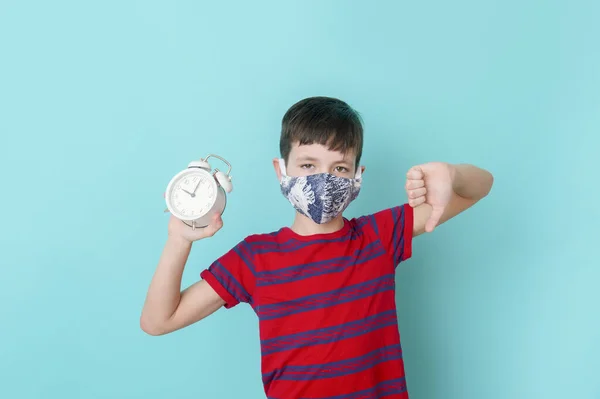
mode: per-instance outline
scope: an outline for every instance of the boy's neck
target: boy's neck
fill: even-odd
[[[295,233],[299,235],[305,236],[321,234],[327,234],[336,232],[343,228],[344,222],[342,215],[339,216],[329,222],[321,224],[317,224],[302,214],[297,213],[294,222],[291,227],[291,230]]]

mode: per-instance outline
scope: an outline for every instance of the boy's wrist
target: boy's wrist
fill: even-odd
[[[193,243],[192,241],[188,239],[177,234],[169,234],[167,238],[167,242],[172,244],[176,246],[185,247],[190,247]]]

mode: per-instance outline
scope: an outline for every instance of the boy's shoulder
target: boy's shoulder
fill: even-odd
[[[280,243],[285,241],[285,234],[286,226],[270,232],[251,233],[245,236],[242,236],[232,250],[237,251],[242,251],[248,255],[253,255],[257,253],[263,253],[276,252],[277,248],[279,247]]]
[[[242,241],[248,244],[268,242],[275,242],[281,239],[285,233],[286,227],[282,227],[278,229],[268,232],[262,232],[252,233],[244,237]]]

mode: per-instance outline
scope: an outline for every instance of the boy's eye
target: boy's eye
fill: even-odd
[[[338,166],[337,168],[336,166],[336,171],[340,173],[344,173],[348,172],[348,169],[344,167],[340,166]]]
[[[304,169],[309,169],[313,167],[313,165],[311,164],[305,164],[301,165],[301,168]]]

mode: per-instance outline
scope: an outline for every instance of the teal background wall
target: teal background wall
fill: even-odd
[[[346,214],[351,217],[405,202],[403,174],[413,164],[435,160],[473,163],[492,170],[496,179],[492,194],[472,210],[414,242],[414,258],[398,269],[398,305],[409,387],[412,399],[600,398],[600,303],[598,258],[600,114],[599,2],[576,1],[312,1],[200,2],[121,1],[85,2],[0,1],[0,221],[0,398],[261,398],[257,320],[249,307],[222,310],[200,323],[165,337],[149,337],[139,329],[139,317],[146,290],[167,234],[162,194],[171,176],[193,160],[215,151],[232,161],[235,186],[224,218],[226,227],[214,238],[195,244],[184,278],[185,286],[197,281],[200,271],[247,234],[271,231],[290,223],[294,212],[280,194],[270,160],[278,154],[279,122],[287,107],[305,96],[328,95],[345,99],[362,113],[366,127],[364,191]]]

